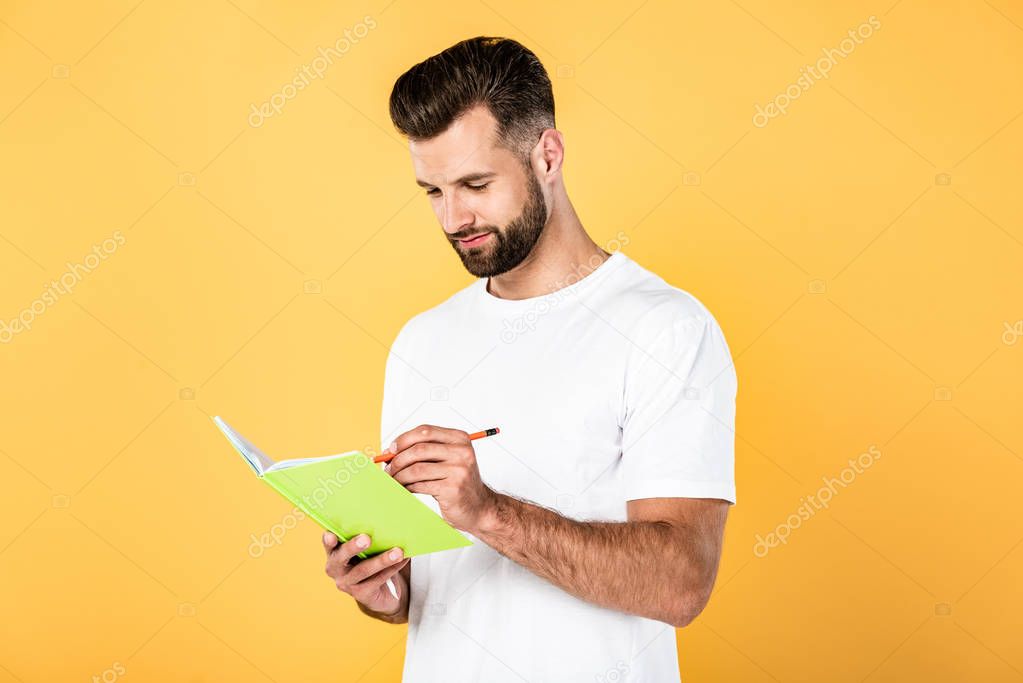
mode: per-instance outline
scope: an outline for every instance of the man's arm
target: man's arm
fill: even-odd
[[[628,522],[585,522],[569,519],[550,510],[497,493],[494,502],[473,533],[497,551],[568,592],[588,602],[658,620],[680,628],[691,622],[706,606],[716,577],[721,552],[723,533],[729,505],[727,501],[715,499],[661,498],[628,501]]]
[[[388,450],[398,454],[391,461],[387,471],[410,491],[434,496],[445,519],[455,527],[471,533],[506,556],[568,592],[590,602],[669,623],[679,628],[691,622],[706,605],[716,577],[729,502],[721,499],[679,498],[652,498],[629,501],[627,522],[587,522],[568,519],[551,510],[495,492],[483,483],[468,435],[465,431],[422,425],[399,436]]]

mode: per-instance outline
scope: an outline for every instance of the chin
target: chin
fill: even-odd
[[[463,265],[469,273],[478,278],[489,277],[493,277],[501,274],[505,271],[498,268],[492,263],[491,259],[485,258],[474,258],[471,256],[462,258]]]
[[[502,274],[499,272],[495,272],[493,268],[487,266],[489,264],[469,263],[463,261],[463,265],[470,274],[478,278],[491,277]]]

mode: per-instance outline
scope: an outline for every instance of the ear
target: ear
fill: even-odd
[[[553,128],[545,129],[529,155],[535,172],[545,181],[560,175],[564,158],[564,139],[561,132]]]

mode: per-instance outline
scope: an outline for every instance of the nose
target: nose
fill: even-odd
[[[454,234],[472,225],[474,218],[473,212],[458,198],[457,193],[452,192],[444,196],[443,200],[442,211],[440,218],[443,229],[448,234]]]

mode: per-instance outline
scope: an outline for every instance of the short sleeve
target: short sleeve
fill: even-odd
[[[659,315],[642,330],[637,330],[626,368],[622,422],[622,465],[626,500],[662,497],[713,498],[736,502],[734,468],[736,373],[724,336],[713,317],[707,313],[699,316]]]
[[[404,418],[400,412],[408,381],[408,369],[404,356],[405,352],[404,345],[407,323],[396,336],[390,347],[385,364],[380,426],[381,450],[385,449],[399,434],[400,421]]]

